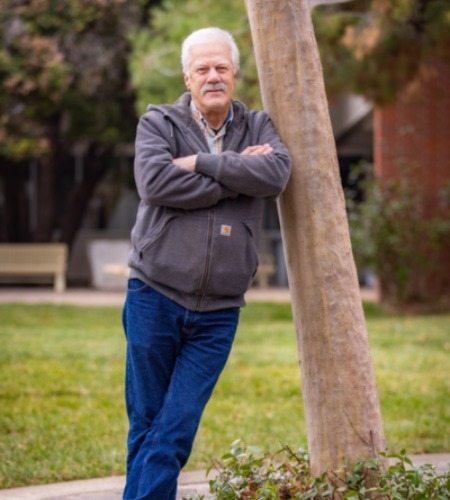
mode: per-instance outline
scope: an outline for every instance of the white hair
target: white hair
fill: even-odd
[[[190,50],[193,45],[202,44],[208,44],[216,42],[219,42],[228,44],[231,50],[232,61],[235,73],[239,70],[239,51],[232,35],[226,31],[216,27],[208,27],[193,32],[185,39],[182,45],[181,58],[182,68],[184,72],[187,72],[189,67]]]

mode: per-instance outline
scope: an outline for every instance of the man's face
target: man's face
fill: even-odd
[[[231,48],[225,43],[216,42],[209,44],[200,44],[192,46],[190,50],[190,54],[189,67],[187,72],[183,72],[185,82],[187,89],[191,92],[194,103],[199,111],[206,116],[209,113],[224,113],[228,111],[233,94],[236,82],[236,77],[231,55]]]

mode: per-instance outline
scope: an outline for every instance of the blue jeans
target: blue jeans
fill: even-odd
[[[127,480],[123,498],[127,500],[172,500],[176,499],[177,479],[189,456],[202,414],[228,358],[237,328],[239,309],[235,308],[208,312],[192,312],[172,301],[138,279],[130,279],[123,316],[127,347],[125,396],[129,421],[127,471]]]

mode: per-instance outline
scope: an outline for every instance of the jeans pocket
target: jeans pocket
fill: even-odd
[[[133,293],[137,293],[142,292],[149,288],[149,285],[148,285],[139,279],[137,278],[132,278],[128,280],[127,291]]]

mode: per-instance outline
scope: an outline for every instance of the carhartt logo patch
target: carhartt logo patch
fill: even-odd
[[[221,234],[223,236],[229,236],[231,235],[231,231],[232,227],[228,225],[221,225],[220,235]]]

